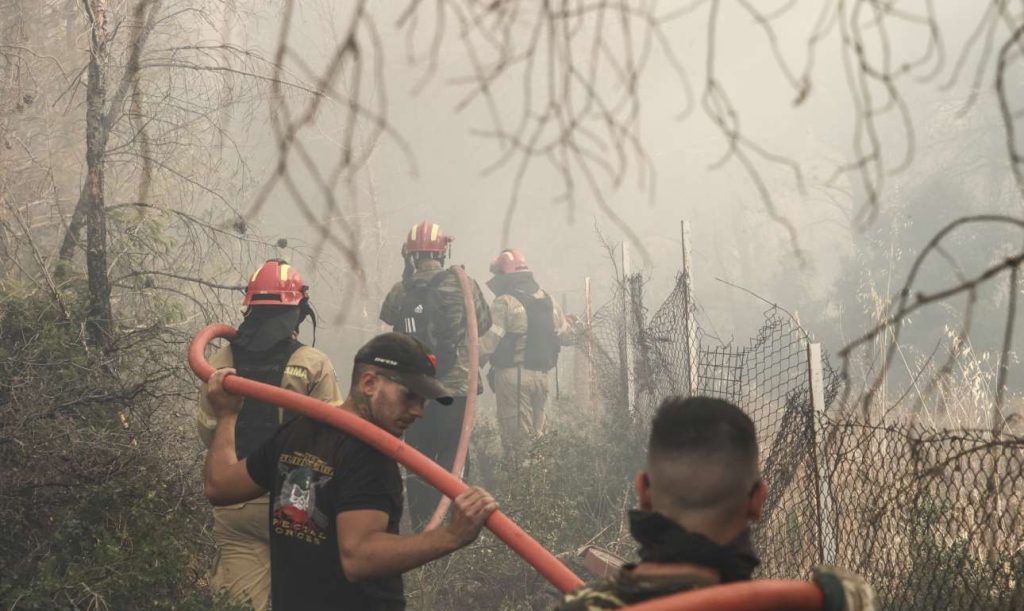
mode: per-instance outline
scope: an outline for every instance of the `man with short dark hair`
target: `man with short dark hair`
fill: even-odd
[[[760,476],[758,462],[758,444],[753,423],[739,408],[723,400],[704,397],[681,399],[677,397],[663,401],[652,422],[646,467],[637,477],[637,489],[641,507],[644,511],[657,513],[689,531],[698,533],[720,545],[739,544],[737,558],[749,565],[749,570],[737,571],[747,577],[758,562],[749,547],[748,526],[759,518],[768,491]]]
[[[223,390],[223,379],[234,370],[221,368],[209,379],[207,397],[218,422],[206,461],[205,489],[207,498],[215,505],[235,503],[270,492],[272,607],[275,611],[344,609],[401,610],[405,605],[401,574],[472,543],[497,504],[487,492],[474,486],[455,499],[451,521],[444,527],[411,536],[400,536],[397,531],[402,512],[402,484],[397,462],[353,436],[312,419],[300,417],[281,427],[273,437],[240,462],[235,455],[234,429],[242,399]],[[436,379],[435,358],[419,341],[407,335],[388,333],[373,338],[356,353],[352,388],[341,407],[399,437],[422,415],[428,398],[443,405],[452,402],[447,389]]]
[[[615,577],[589,584],[565,596],[559,611],[589,611],[597,609],[614,609],[651,599],[714,585],[749,580],[759,561],[751,546],[749,524],[760,519],[768,489],[759,474],[757,433],[750,418],[732,403],[712,398],[675,396],[663,400],[652,421],[646,466],[636,475],[636,487],[640,508],[629,512],[631,534],[638,541],[640,562],[625,566]],[[873,609],[873,591],[860,577],[841,571],[830,570],[816,573],[816,579],[826,593],[826,608],[849,611]]]

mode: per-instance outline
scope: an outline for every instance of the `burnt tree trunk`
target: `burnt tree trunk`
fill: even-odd
[[[58,257],[58,262],[67,262],[72,259],[79,243],[81,230],[88,224],[88,215],[93,199],[92,167],[89,155],[94,153],[99,161],[101,188],[105,152],[111,129],[120,115],[124,100],[130,91],[133,95],[133,102],[140,101],[142,97],[137,81],[142,52],[154,27],[161,0],[141,0],[133,10],[133,38],[130,44],[131,52],[117,87],[107,103],[106,87],[108,34],[106,30],[106,12],[107,0],[88,0],[85,6],[93,34],[89,70],[89,86],[87,90],[87,160],[89,171],[88,178],[83,186],[64,235]],[[92,98],[94,74],[100,75],[95,79],[99,87],[98,96]],[[96,34],[102,34],[102,59],[96,54],[99,47]],[[96,16],[103,13],[102,32],[96,30],[99,21]],[[143,133],[142,140],[148,142]],[[137,103],[133,108],[141,108]]]
[[[70,261],[74,255],[79,239],[82,227],[85,223],[85,217],[86,203],[88,200],[89,184],[87,181],[81,188],[79,197],[64,235],[59,252],[58,261]]]
[[[112,327],[111,292],[107,269],[107,234],[104,189],[104,173],[106,145],[106,128],[104,118],[106,103],[106,92],[105,73],[108,65],[107,0],[87,0],[86,6],[90,22],[90,52],[86,98],[86,152],[87,174],[85,190],[86,260],[89,292],[88,307],[88,321],[90,334],[95,342],[104,346],[109,344]]]

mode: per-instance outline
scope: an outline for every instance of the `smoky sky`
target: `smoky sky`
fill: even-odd
[[[855,302],[853,295],[834,295],[836,276],[864,229],[853,220],[865,202],[851,175],[828,181],[850,159],[855,116],[841,58],[836,27],[816,50],[807,97],[798,103],[798,88],[784,76],[762,30],[734,8],[723,6],[714,59],[715,78],[736,106],[745,135],[768,150],[798,162],[805,176],[803,193],[788,170],[766,162],[759,165],[779,211],[795,228],[799,243],[793,243],[784,227],[771,219],[745,171],[735,162],[712,168],[727,149],[727,142],[698,105],[708,66],[706,20],[699,16],[679,20],[666,29],[667,37],[686,68],[695,106],[684,118],[685,90],[665,59],[653,53],[639,84],[641,139],[656,179],[641,186],[641,173],[634,162],[618,187],[599,176],[605,199],[638,235],[647,257],[634,248],[633,263],[650,278],[647,290],[654,303],[669,290],[681,261],[679,220],[690,222],[697,297],[710,323],[728,338],[751,333],[765,304],[714,279],[729,280],[796,312],[830,301]],[[430,22],[412,40],[395,26],[402,3],[374,4],[382,42],[381,53],[389,123],[408,142],[415,166],[388,137],[378,142],[367,164],[339,197],[349,208],[345,222],[357,224],[366,241],[361,253],[369,284],[359,289],[346,263],[328,248],[316,263],[315,276],[330,289],[320,292],[327,315],[321,341],[332,357],[347,360],[358,341],[374,330],[379,299],[402,270],[397,248],[413,223],[429,218],[455,237],[453,259],[483,283],[489,261],[500,249],[502,224],[515,181],[511,167],[484,175],[482,171],[502,153],[496,141],[473,134],[490,126],[483,103],[455,112],[467,89],[459,80],[471,71],[455,25],[449,24],[436,72],[422,88]],[[996,116],[991,74],[984,77],[976,106],[961,116],[957,114],[970,94],[971,77],[943,89],[952,61],[984,8],[981,3],[939,3],[936,10],[948,56],[942,76],[923,83],[903,83],[901,91],[914,123],[915,161],[902,173],[889,176],[880,207],[901,205],[908,185],[917,185],[942,168],[942,153],[954,146],[992,158],[993,169],[986,180],[1010,181],[1004,152],[997,147],[1003,130]],[[611,264],[594,231],[616,244],[625,239],[582,188],[573,214],[557,199],[564,189],[557,173],[537,162],[522,181],[508,245],[524,250],[542,284],[576,311],[581,308],[584,277],[592,276],[599,306],[613,283]],[[316,70],[346,31],[347,8],[325,0],[298,2],[289,48]],[[817,2],[802,2],[775,25],[783,59],[795,67],[804,65],[807,40],[821,11]],[[291,246],[315,244],[315,233],[289,209],[288,196],[279,190],[257,221],[264,234],[289,238]],[[272,55],[280,16],[275,7],[238,15],[232,38]],[[336,159],[342,110],[328,106],[302,138],[312,155]],[[235,128],[251,145],[249,162],[257,175],[277,161],[263,116]],[[927,41],[922,28],[888,31],[891,54],[895,62],[919,56]],[[882,141],[893,166],[903,154],[908,140],[893,112],[880,120]],[[935,201],[933,221],[950,220],[963,209]],[[971,209],[1006,210],[1006,198],[971,205]],[[353,304],[343,323],[333,320],[339,303],[346,298]],[[515,110],[517,86],[503,90],[502,103]],[[975,143],[979,129],[993,135],[986,142]],[[813,330],[835,342],[841,339],[826,329]],[[410,45],[422,56],[410,62]]]

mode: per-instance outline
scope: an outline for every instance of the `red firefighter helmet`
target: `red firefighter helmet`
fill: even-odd
[[[523,254],[517,249],[505,249],[490,263],[490,270],[492,274],[504,274],[516,272],[531,271]]]
[[[446,235],[438,224],[426,220],[413,226],[403,246],[403,254],[407,255],[420,252],[445,254],[454,237]]]
[[[297,306],[307,297],[308,287],[297,270],[282,259],[272,259],[265,262],[250,278],[243,303],[244,306],[261,305],[274,305]]]

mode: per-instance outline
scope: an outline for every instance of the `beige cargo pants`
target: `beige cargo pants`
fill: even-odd
[[[216,591],[226,591],[233,602],[240,604],[251,604],[256,611],[264,611],[268,608],[271,582],[270,570],[269,523],[269,497],[266,495],[245,503],[213,508],[214,523],[213,536],[218,548],[214,568],[210,578],[211,587]]]
[[[545,421],[545,409],[549,393],[549,373],[525,369],[517,368],[496,368],[494,378],[498,427],[505,453],[516,452],[531,440],[543,434]]]

